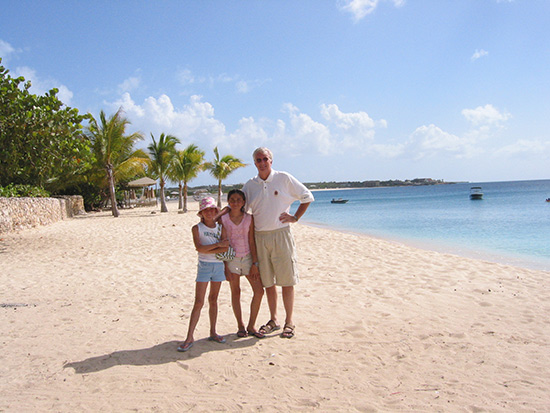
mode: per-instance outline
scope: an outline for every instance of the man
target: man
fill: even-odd
[[[285,323],[281,337],[292,338],[294,334],[295,326],[293,322],[294,292],[294,286],[298,281],[298,276],[296,260],[295,243],[290,230],[290,224],[298,221],[306,211],[310,203],[314,201],[313,195],[306,187],[289,173],[272,170],[273,155],[269,149],[261,147],[254,151],[253,155],[254,163],[258,171],[258,175],[247,182],[243,187],[243,191],[246,195],[246,208],[252,210],[255,226],[255,236],[261,280],[265,288],[271,317],[268,323],[260,328],[260,333],[267,334],[280,328],[277,318],[277,285],[282,287],[282,298],[286,314]],[[300,205],[294,215],[289,214],[290,205],[295,201],[300,201]]]

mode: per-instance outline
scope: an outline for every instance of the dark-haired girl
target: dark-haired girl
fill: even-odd
[[[241,190],[235,189],[228,193],[229,212],[221,216],[222,223],[230,243],[236,253],[236,257],[231,261],[226,263],[229,283],[230,281],[232,307],[238,326],[237,336],[242,337],[253,335],[258,338],[264,338],[264,334],[257,330],[255,326],[264,291],[259,274],[259,268],[254,235],[254,226],[253,217],[244,211],[246,200],[245,194]],[[240,281],[240,276],[246,276],[252,288],[253,295],[250,307],[250,317],[246,329],[243,320],[240,299],[241,294]]]

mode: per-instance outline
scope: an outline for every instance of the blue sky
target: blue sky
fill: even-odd
[[[150,144],[150,135],[173,134],[181,140],[181,148],[194,142],[212,158],[215,145],[222,155],[231,153],[250,165],[231,174],[226,183],[241,183],[256,174],[250,154],[257,146],[268,146],[274,153],[274,168],[288,171],[304,182],[325,181],[431,178],[477,182],[550,178],[550,0],[411,0],[147,1],[28,1],[2,0],[0,19],[0,55],[11,74],[31,80],[34,94],[58,87],[60,99],[68,105],[97,116],[101,109],[111,115],[121,106],[132,123],[129,131],[141,131],[146,136],[140,147]],[[205,171],[191,185],[215,183]]]

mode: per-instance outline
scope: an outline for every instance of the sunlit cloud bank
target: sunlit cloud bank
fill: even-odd
[[[506,112],[501,112],[491,105],[487,103],[487,105],[478,107],[474,109],[466,109],[462,110],[462,114],[469,122],[476,126],[483,126],[485,125],[500,126],[512,116]]]
[[[467,131],[460,134],[454,133],[434,124],[417,126],[404,141],[391,142],[379,135],[385,136],[392,131],[385,119],[374,119],[364,111],[344,112],[335,104],[321,104],[318,113],[305,113],[291,103],[284,103],[280,112],[284,115],[277,119],[256,119],[252,117],[242,117],[235,131],[227,131],[226,127],[215,115],[214,107],[198,95],[192,95],[182,108],[176,108],[169,96],[148,97],[140,105],[134,101],[129,93],[124,93],[120,99],[110,104],[112,111],[122,107],[134,127],[146,133],[147,139],[149,131],[155,135],[165,132],[177,136],[184,145],[195,143],[207,150],[217,146],[223,151],[246,157],[256,146],[269,146],[281,156],[291,157],[308,156],[323,157],[345,155],[370,158],[405,159],[416,161],[433,158],[470,159],[486,153],[484,142],[489,142],[492,148],[498,140],[499,135],[513,115],[489,104],[471,109],[467,108],[460,111]],[[510,157],[517,153],[537,153],[549,151],[549,145],[543,141],[525,139],[513,144],[508,143],[496,150],[491,150],[490,156]]]
[[[471,158],[484,152],[481,142],[494,136],[495,130],[501,128],[506,121],[512,116],[508,113],[497,110],[494,106],[489,104],[473,109],[462,109],[462,115],[471,127],[461,136],[447,132],[432,124],[428,126],[422,126],[417,128],[413,133],[408,144],[415,154],[416,159],[433,156],[438,156],[444,153],[450,154],[454,157],[459,158]]]
[[[112,110],[116,110],[120,107],[124,110],[125,114],[132,123],[132,128],[138,129],[147,136],[149,132],[156,136],[162,133],[175,135],[183,142],[209,146],[214,142],[225,136],[225,125],[214,118],[214,109],[209,103],[203,102],[201,97],[196,95],[191,97],[189,103],[181,109],[176,109],[167,95],[162,95],[158,98],[149,97],[141,104],[135,104],[129,92],[125,92],[120,99],[108,105]]]
[[[238,153],[248,154],[253,147],[262,145],[269,146],[278,152],[293,156],[298,156],[308,153],[322,156],[345,153],[351,151],[357,154],[376,153],[394,157],[401,152],[402,148],[375,142],[376,131],[387,127],[387,123],[384,119],[374,120],[365,112],[346,113],[340,110],[336,104],[320,105],[319,113],[314,116],[303,112],[290,102],[282,105],[283,116],[278,119],[255,119],[251,117],[241,117],[237,130],[228,132],[224,124],[216,118],[213,106],[198,95],[192,95],[182,108],[176,108],[169,96],[148,97],[140,105],[133,100],[130,93],[126,92],[117,100],[107,104],[113,112],[121,107],[132,123],[132,127],[146,133],[150,132],[154,134],[167,133],[177,136],[183,144],[196,143],[206,148],[215,146]]]

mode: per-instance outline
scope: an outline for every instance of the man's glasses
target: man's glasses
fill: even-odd
[[[256,163],[261,163],[262,161],[264,162],[268,162],[270,159],[268,157],[265,157],[261,158],[257,158],[255,159]]]

